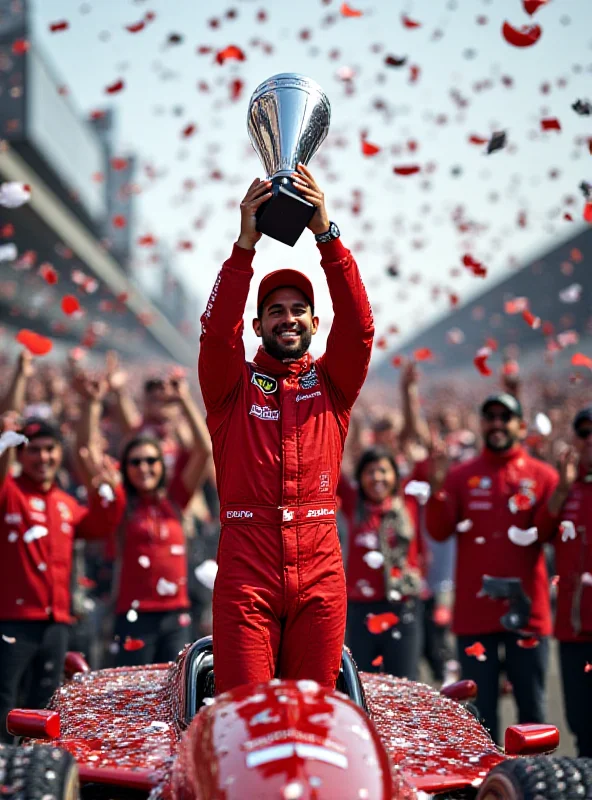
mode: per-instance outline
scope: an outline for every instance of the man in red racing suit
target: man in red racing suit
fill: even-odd
[[[334,308],[334,318],[324,355],[315,362],[307,350],[318,325],[312,286],[307,277],[293,270],[280,270],[265,277],[258,291],[258,315],[252,326],[263,342],[252,363],[246,362],[242,336],[244,311],[253,271],[254,246],[261,236],[256,230],[255,210],[270,197],[270,182],[254,180],[241,205],[241,234],[217,278],[202,321],[199,376],[213,442],[222,524],[213,601],[213,632],[217,694],[242,684],[270,680],[275,676],[312,679],[332,689],[339,673],[346,618],[345,582],[335,519],[335,497],[350,411],[366,376],[373,338],[373,321],[368,299],[352,254],[340,243],[336,226],[329,222],[322,194],[309,171],[299,164],[295,186],[317,209],[308,227],[315,233]]]

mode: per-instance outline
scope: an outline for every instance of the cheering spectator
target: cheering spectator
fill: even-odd
[[[397,464],[390,450],[377,446],[366,451],[359,460],[356,471],[357,490],[342,475],[338,491],[342,503],[341,509],[348,523],[348,554],[346,576],[348,603],[347,638],[355,660],[361,670],[372,671],[381,665],[389,674],[416,679],[421,648],[421,605],[419,598],[422,581],[419,566],[418,540],[415,535],[413,522],[402,494]],[[372,626],[372,616],[392,614],[387,630],[378,633]]]
[[[30,418],[20,428],[17,415],[22,407],[27,376],[31,373],[31,358],[22,353],[4,407],[13,406],[2,416],[2,432],[21,429],[29,444],[20,445],[17,456],[21,474],[16,478],[11,476],[11,449],[5,450],[0,459],[0,740],[10,741],[5,725],[7,713],[20,699],[30,708],[44,708],[60,681],[67,647],[71,602],[70,588],[73,544],[75,537],[89,538],[107,536],[117,523],[118,511],[116,502],[105,507],[101,486],[115,486],[117,476],[108,460],[92,461],[84,449],[80,455],[88,480],[89,508],[85,509],[57,485],[56,479],[63,457],[62,435],[53,420]]]
[[[557,484],[556,470],[528,455],[519,442],[525,430],[521,405],[515,397],[506,392],[487,398],[481,408],[481,427],[485,447],[480,455],[455,467],[448,474],[448,459],[444,448],[434,453],[431,460],[431,497],[427,505],[427,527],[433,539],[444,540],[457,533],[456,591],[453,624],[463,677],[474,679],[480,688],[477,705],[494,740],[498,740],[498,704],[501,646],[505,651],[505,666],[514,691],[520,722],[543,722],[545,677],[551,628],[549,585],[542,546],[537,536],[538,518],[546,515],[546,506]],[[531,614],[508,613],[507,601],[483,594],[483,579],[486,575],[499,579],[518,578]],[[538,646],[525,648],[519,644],[524,636],[539,637]]]
[[[549,503],[549,510],[553,524],[548,536],[553,539],[556,555],[557,591],[557,606],[554,635],[558,638],[565,709],[568,724],[576,739],[579,756],[592,757],[592,729],[590,725],[590,709],[592,705],[592,684],[589,673],[592,659],[592,405],[577,412],[573,424],[575,434],[573,447],[565,450],[560,461],[560,481]]]
[[[122,482],[117,491],[124,504],[114,542],[116,565],[113,589],[115,601],[115,638],[120,644],[117,661],[120,666],[171,661],[190,639],[191,616],[188,612],[190,605],[187,589],[187,560],[183,513],[204,476],[211,449],[209,436],[203,420],[184,381],[178,380],[175,398],[190,426],[196,445],[186,465],[174,475],[168,486],[163,452],[159,441],[144,434],[135,435],[125,446],[121,460]],[[77,383],[87,400],[83,414],[89,449],[98,439],[98,421],[104,390],[84,375]]]

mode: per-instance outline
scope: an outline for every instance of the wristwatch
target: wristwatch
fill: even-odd
[[[315,239],[317,243],[326,243],[334,240],[340,237],[340,230],[334,222],[330,222],[329,230],[320,234],[315,234]]]

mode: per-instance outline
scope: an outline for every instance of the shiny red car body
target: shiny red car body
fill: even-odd
[[[447,690],[447,697],[425,685],[384,675],[358,673],[346,650],[337,692],[327,692],[312,681],[279,682],[241,688],[212,699],[213,682],[211,640],[206,638],[187,648],[173,664],[74,673],[56,692],[46,712],[15,710],[9,716],[9,728],[38,744],[52,744],[68,751],[77,759],[84,797],[107,796],[113,799],[140,792],[154,800],[274,799],[289,800],[337,799],[388,800],[423,797],[448,798],[477,796],[477,788],[491,768],[508,757],[496,746],[475,716],[453,697],[466,698],[475,687],[466,682]],[[550,726],[517,726],[508,730],[513,754],[548,751],[558,744],[558,732]]]

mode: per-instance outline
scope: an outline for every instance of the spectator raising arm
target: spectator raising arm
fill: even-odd
[[[193,494],[203,481],[206,476],[207,465],[212,454],[212,448],[210,436],[205,422],[191,394],[188,384],[184,378],[173,378],[171,382],[171,389],[175,393],[191,432],[193,443],[190,458],[183,470],[182,477],[183,484],[188,493]]]
[[[400,436],[403,445],[410,442],[419,443],[426,447],[430,446],[430,433],[429,428],[421,412],[418,385],[418,371],[416,363],[410,360],[403,368],[400,383],[404,421],[404,426]]]
[[[142,422],[142,417],[136,405],[129,392],[127,384],[127,373],[121,369],[116,351],[108,351],[106,358],[106,378],[109,389],[115,395],[118,422],[124,435],[130,435],[139,428]]]

